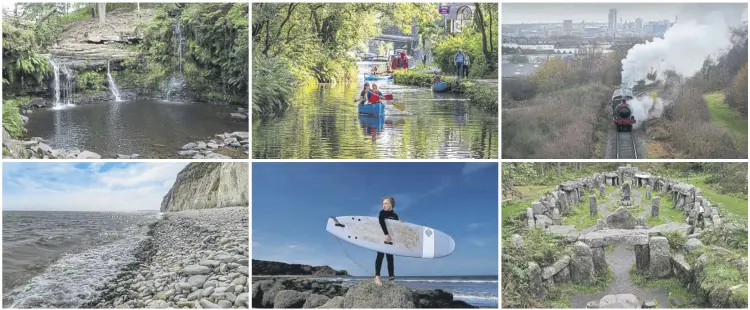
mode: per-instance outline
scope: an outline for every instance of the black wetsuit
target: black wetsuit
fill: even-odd
[[[388,269],[389,277],[394,277],[394,259],[392,254],[386,254],[379,252],[377,252],[375,267],[376,271],[376,276],[380,276],[380,272],[384,255],[387,259],[388,265]],[[386,226],[385,219],[399,220],[398,216],[394,211],[389,211],[381,210],[379,214],[379,222],[382,229],[384,233],[384,236],[389,234]]]

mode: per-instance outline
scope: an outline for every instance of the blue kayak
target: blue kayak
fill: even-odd
[[[386,80],[394,78],[392,74],[381,74],[377,75],[369,73],[368,73],[366,74],[365,75],[365,80]]]
[[[376,129],[377,130],[381,130],[384,126],[386,117],[371,116],[369,115],[361,115],[357,118],[359,118],[360,123],[368,128]]]
[[[451,87],[450,84],[441,81],[432,85],[432,91],[435,92],[445,92],[449,90],[450,90]]]
[[[377,103],[375,104],[362,104],[358,105],[358,110],[360,114],[366,114],[376,116],[380,116],[385,115],[385,104],[381,103]]]

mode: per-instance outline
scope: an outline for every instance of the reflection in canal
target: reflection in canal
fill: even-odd
[[[497,113],[478,110],[471,107],[467,99],[458,94],[433,94],[429,88],[395,85],[389,81],[374,81],[384,94],[393,93],[394,101],[407,107],[404,113],[390,106],[385,117],[359,116],[354,99],[358,96],[364,82],[362,73],[373,63],[361,63],[358,83],[329,85],[301,88],[296,95],[291,108],[283,117],[263,121],[257,120],[253,122],[253,158],[458,158],[498,158],[498,132]]]

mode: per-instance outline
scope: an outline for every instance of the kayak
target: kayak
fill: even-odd
[[[445,92],[449,90],[450,90],[451,87],[450,84],[441,81],[432,85],[432,91],[435,92]]]
[[[358,110],[360,114],[366,114],[374,116],[380,116],[385,115],[385,104],[381,103],[377,103],[375,104],[362,104],[358,105]]]
[[[365,75],[365,80],[386,80],[394,78],[392,74],[380,74],[376,75],[374,74],[368,73],[366,74]]]

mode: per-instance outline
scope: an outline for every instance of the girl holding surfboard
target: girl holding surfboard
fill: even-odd
[[[392,238],[389,234],[385,221],[386,219],[397,220],[403,222],[393,210],[395,206],[395,199],[392,197],[386,197],[382,199],[382,209],[379,214],[379,223],[385,236],[385,244],[393,244]],[[380,272],[384,256],[387,258],[388,266],[389,280],[395,280],[394,271],[394,258],[392,254],[385,254],[381,252],[377,252],[375,267],[375,283],[382,286],[382,282],[380,278]]]

